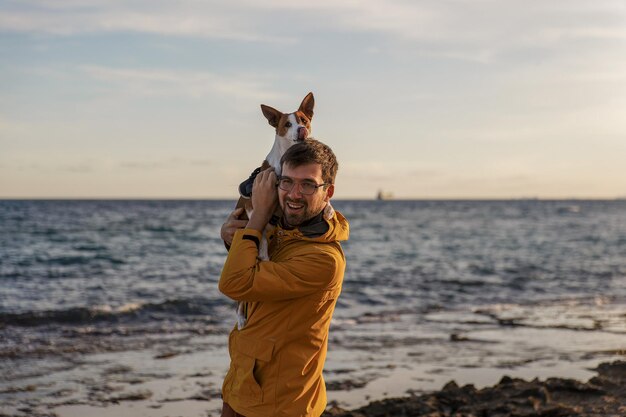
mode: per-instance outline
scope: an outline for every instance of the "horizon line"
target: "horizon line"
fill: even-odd
[[[598,197],[567,196],[569,197],[408,197],[386,198],[381,200],[374,197],[348,197],[332,198],[332,201],[617,201],[626,200],[626,196]],[[118,201],[222,201],[237,201],[237,198],[229,197],[133,197],[126,196],[110,197],[60,197],[56,196],[34,197],[8,197],[0,196],[0,201],[17,201],[21,200],[34,201],[101,201],[105,200]]]

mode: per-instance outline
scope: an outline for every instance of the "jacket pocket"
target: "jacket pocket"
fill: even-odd
[[[243,336],[239,335],[233,339],[233,363],[235,370],[235,374],[232,387],[233,393],[239,397],[242,402],[249,404],[258,404],[264,402],[265,383],[268,377],[268,373],[271,369],[269,365],[273,355],[274,343]]]

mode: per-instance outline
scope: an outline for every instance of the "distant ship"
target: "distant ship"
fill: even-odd
[[[560,214],[575,214],[580,212],[580,206],[576,205],[571,205],[567,206],[557,207],[557,213]]]
[[[385,192],[381,190],[379,190],[377,194],[377,200],[390,200],[393,198],[393,194],[390,192]]]

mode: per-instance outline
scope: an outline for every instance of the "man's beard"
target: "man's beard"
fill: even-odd
[[[307,203],[304,199],[291,199],[285,198],[283,208],[284,218],[286,222],[289,226],[298,226],[308,220],[314,217],[317,213],[312,212],[312,211]]]

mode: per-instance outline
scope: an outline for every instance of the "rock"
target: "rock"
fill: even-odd
[[[455,381],[449,381],[442,389],[443,391],[447,391],[458,390],[459,388],[459,387]]]
[[[104,370],[101,374],[105,375],[124,374],[132,371],[132,368],[128,366],[122,365],[115,365]]]
[[[179,355],[180,353],[181,352],[173,351],[167,351],[169,352],[164,352],[154,356],[154,359],[168,359]]]
[[[123,393],[110,397],[102,402],[108,402],[116,404],[122,401],[137,401],[146,400],[152,397],[153,393],[148,390],[141,390],[132,392]]]
[[[461,342],[467,341],[471,340],[467,337],[456,333],[452,333],[450,336],[450,341],[455,342]]]
[[[38,386],[34,385],[26,385],[28,386],[19,387],[15,387],[11,386],[4,390],[0,391],[0,394],[8,394],[24,392],[31,392],[36,390]]]
[[[356,388],[362,388],[367,385],[368,381],[361,381],[357,380],[347,379],[348,380],[336,381],[331,381],[326,383],[326,389],[329,391],[349,391]]]
[[[583,417],[610,416],[626,416],[626,361],[601,364],[596,370],[600,374],[585,383],[569,379],[553,378],[543,381],[536,379],[531,382],[504,376],[499,383],[493,386],[478,390],[472,385],[459,386],[453,381],[446,384],[442,390],[425,395],[376,401],[356,410],[346,411],[334,406],[321,416],[326,417],[475,417],[479,416],[502,417]]]

